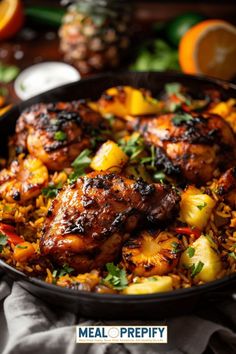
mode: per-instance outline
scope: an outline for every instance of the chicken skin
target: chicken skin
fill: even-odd
[[[35,105],[30,108],[25,110],[19,118],[16,127],[16,135],[13,143],[16,147],[17,152],[27,151],[28,150],[30,154],[39,159],[47,166],[49,170],[61,170],[69,166],[82,150],[90,146],[91,142],[91,129],[103,129],[104,121],[100,115],[89,107],[86,102],[81,100],[68,103],[61,102],[45,104],[39,104]]]
[[[154,145],[157,149],[156,164],[160,167],[168,174],[176,174],[189,181],[195,183],[204,183],[211,179],[216,168],[224,170],[232,166],[236,155],[236,143],[234,134],[230,126],[221,117],[211,114],[206,114],[198,115],[194,113],[189,114],[185,113],[173,113],[151,118],[142,118],[133,125],[135,129],[140,131],[147,143]]]
[[[148,184],[141,180],[133,180],[112,173],[102,172],[93,172],[80,178],[72,185],[67,185],[54,200],[48,214],[40,243],[41,253],[48,256],[57,264],[68,264],[79,272],[87,272],[94,268],[103,267],[107,262],[114,261],[121,250],[123,244],[130,234],[141,222],[148,221],[156,224],[171,218],[178,208],[180,198],[174,189],[160,184]]]
[[[236,205],[236,167],[231,167],[233,168],[228,169],[220,178],[217,183],[217,187],[216,190],[217,194],[221,197],[234,209],[235,209]]]

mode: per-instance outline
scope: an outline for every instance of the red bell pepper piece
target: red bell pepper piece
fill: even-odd
[[[16,234],[16,231],[15,227],[12,226],[7,224],[1,223],[0,224],[0,233],[4,234],[7,237],[8,243],[14,243],[12,244],[16,245],[20,243],[24,242],[24,239]]]
[[[201,235],[201,230],[197,229],[199,228],[182,227],[177,227],[173,230],[176,232],[180,234],[189,235],[193,234],[194,235],[196,239],[200,237]]]

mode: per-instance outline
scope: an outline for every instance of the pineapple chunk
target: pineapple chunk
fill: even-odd
[[[127,163],[128,159],[128,157],[123,151],[115,142],[109,140],[103,144],[97,152],[91,162],[91,168],[96,171],[104,171],[108,170],[112,172],[120,172],[123,166]]]
[[[124,86],[119,88],[115,87],[108,89],[98,102],[102,114],[111,113],[118,116],[123,117],[129,115],[141,115],[154,114],[160,112],[163,107],[163,103],[160,102],[150,96],[147,92],[128,86]]]
[[[160,112],[163,107],[161,103],[147,94],[137,89],[132,89],[129,101],[129,105],[128,110],[130,115],[141,115],[154,114]]]
[[[216,279],[218,274],[222,270],[222,265],[220,257],[218,253],[217,246],[215,242],[209,237],[203,235],[195,241],[191,246],[184,251],[181,257],[180,262],[180,266],[189,268],[193,267],[192,270],[192,276],[197,280],[207,282],[212,281]]]
[[[208,221],[214,207],[216,203],[211,197],[203,193],[198,189],[193,186],[189,186],[186,191],[182,192],[180,207],[180,218],[182,222],[186,222],[188,225],[196,227],[202,230],[206,225]]]
[[[149,294],[161,292],[169,291],[173,290],[172,283],[172,278],[168,276],[153,276],[155,277],[145,278],[139,278],[142,279],[140,283],[135,283],[131,284],[126,288],[124,289],[123,294],[134,295]]]

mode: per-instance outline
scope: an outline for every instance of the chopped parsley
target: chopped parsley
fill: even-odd
[[[166,178],[166,176],[164,172],[162,171],[157,171],[159,172],[156,172],[153,174],[153,178],[155,181],[163,183],[163,182]]]
[[[5,84],[10,82],[14,80],[19,73],[19,71],[20,71],[18,67],[11,65],[7,65],[0,63],[0,82]]]
[[[190,114],[186,113],[178,113],[177,115],[176,113],[172,119],[172,123],[173,121],[174,125],[178,126],[182,124],[183,123],[187,123],[193,119],[193,118]]]
[[[58,275],[58,277],[65,276],[67,274],[71,274],[74,270],[74,268],[70,267],[69,266],[69,265],[65,263],[64,265],[63,263],[63,266],[61,270],[54,270],[52,274],[55,279]]]
[[[151,155],[147,157],[143,157],[140,162],[142,163],[140,164],[148,164],[151,168],[155,167],[156,155],[156,150],[154,145],[152,145],[150,151]]]
[[[230,252],[228,255],[231,257],[236,260],[236,256],[235,252]]]
[[[19,244],[15,246],[15,248],[22,249],[26,249],[29,247],[25,246]]]
[[[144,150],[144,143],[143,139],[140,135],[140,134],[135,133],[131,135],[131,136],[128,140],[124,139],[119,140],[119,144],[124,152],[130,157],[130,161],[132,161],[136,159]]]
[[[195,248],[191,247],[188,247],[187,252],[188,256],[191,258],[194,256],[195,252]]]
[[[56,133],[55,131],[54,138],[55,140],[59,141],[63,141],[67,140],[67,134],[65,132],[61,131],[57,131]]]
[[[117,290],[121,290],[128,286],[128,282],[127,275],[125,269],[122,269],[112,263],[107,263],[106,266],[108,272],[107,276],[103,279],[103,283],[105,284],[107,283]]]
[[[0,254],[2,252],[3,248],[7,243],[7,237],[2,233],[0,233]]]
[[[62,183],[61,182],[56,185],[53,184],[48,186],[48,187],[42,189],[42,193],[47,199],[51,198],[55,198],[57,195],[59,191],[62,187]]]
[[[179,93],[181,89],[181,84],[180,84],[176,82],[171,82],[173,83],[169,83],[165,85],[165,89],[166,93],[170,95]]]
[[[182,251],[182,250],[179,243],[175,242],[172,242],[171,244],[173,248],[171,252],[174,254],[176,254]]]
[[[201,272],[204,266],[204,263],[200,261],[196,264],[193,264],[190,269],[191,271],[191,277],[195,277],[197,274]]]
[[[73,162],[71,165],[74,169],[74,172],[71,173],[69,177],[69,179],[70,183],[74,183],[77,179],[79,177],[85,174],[85,170],[90,166],[91,160],[92,160],[90,156],[91,152],[92,151],[88,149],[84,149]]]
[[[204,202],[201,204],[197,205],[197,207],[200,211],[201,210],[207,206],[207,204],[208,203]]]

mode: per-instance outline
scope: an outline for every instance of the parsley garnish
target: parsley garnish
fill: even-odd
[[[174,254],[176,254],[182,251],[182,249],[180,247],[179,243],[175,242],[172,242],[171,244],[173,248],[171,252]]]
[[[16,248],[23,249],[27,249],[27,246],[24,246],[19,244],[14,247]]]
[[[58,277],[65,276],[67,274],[71,274],[74,270],[74,268],[67,266],[69,265],[65,263],[64,265],[63,263],[63,266],[61,270],[54,270],[52,274],[54,278],[58,276]]]
[[[11,66],[0,63],[0,82],[3,83],[8,83],[14,80],[16,76],[17,76],[19,72],[19,68],[15,66],[11,65]]]
[[[228,255],[231,257],[236,260],[236,254],[234,252],[230,252]]]
[[[155,181],[163,183],[164,179],[165,181],[166,176],[164,172],[162,171],[157,171],[159,172],[155,172],[153,175],[153,178]]]
[[[181,89],[181,85],[179,83],[175,82],[171,83],[169,83],[165,85],[165,90],[167,94],[172,95],[170,94],[175,94],[179,93]]]
[[[85,174],[85,169],[89,167],[91,162],[91,158],[88,156],[91,154],[91,150],[87,149],[84,149],[73,162],[71,165],[74,169],[74,171],[71,175],[70,173],[69,179],[70,183],[74,183],[77,179],[79,177]]]
[[[57,195],[59,191],[62,187],[62,183],[61,182],[56,185],[50,185],[47,187],[42,189],[42,194],[47,198],[55,198]]]
[[[145,157],[142,158],[140,162],[142,163],[140,164],[148,164],[151,168],[155,167],[156,155],[156,150],[154,145],[152,145],[150,150],[151,154],[151,156]]]
[[[120,268],[112,263],[107,263],[106,266],[108,273],[106,277],[103,280],[104,283],[109,283],[113,288],[117,290],[121,290],[125,288],[128,284],[128,280],[127,278],[126,271],[125,270]]]
[[[132,135],[131,136],[128,140],[124,139],[119,140],[119,144],[124,152],[130,157],[130,161],[132,161],[134,160],[143,152],[144,148],[144,142],[142,138],[139,134],[136,133]]]
[[[195,252],[195,248],[191,247],[188,247],[187,252],[188,256],[191,258],[194,256]]]
[[[3,248],[7,243],[7,237],[2,233],[0,233],[0,254],[2,252]]]
[[[190,269],[191,271],[191,277],[195,277],[197,274],[201,272],[204,266],[204,263],[200,261],[196,264],[193,264]]]
[[[174,125],[178,126],[182,124],[182,123],[186,123],[193,119],[193,118],[190,114],[184,113],[178,113],[177,115],[176,113],[172,119],[173,123],[174,123]]]
[[[202,202],[204,203],[202,204],[197,205],[197,207],[200,211],[201,210],[207,206],[207,203],[206,202]]]
[[[54,138],[55,140],[60,141],[65,141],[67,138],[67,136],[65,132],[61,131],[57,131],[56,133],[55,131]]]

